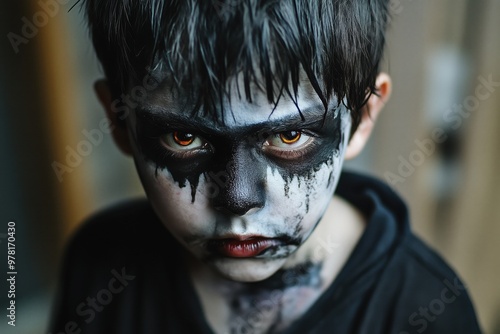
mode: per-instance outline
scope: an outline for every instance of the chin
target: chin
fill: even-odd
[[[272,259],[245,259],[219,258],[212,261],[210,265],[217,273],[227,279],[238,282],[257,282],[265,280],[274,274],[283,267],[287,259],[286,258]]]

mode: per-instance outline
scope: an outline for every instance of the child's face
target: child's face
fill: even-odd
[[[198,259],[207,264],[225,277],[238,281],[258,281],[267,278],[283,266],[292,253],[298,250],[320,221],[330,201],[338,180],[351,125],[349,112],[342,108],[334,111],[335,101],[323,122],[324,108],[308,81],[304,80],[299,87],[297,103],[305,118],[303,122],[293,101],[284,95],[271,115],[274,105],[268,103],[265,93],[254,87],[251,104],[233,88],[230,100],[224,101],[224,114],[219,116],[217,121],[208,116],[189,117],[190,105],[181,97],[173,95],[166,84],[148,95],[147,101],[128,117],[128,128],[136,164],[147,195],[158,216],[169,231]]]

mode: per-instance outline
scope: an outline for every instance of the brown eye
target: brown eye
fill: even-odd
[[[173,134],[173,138],[176,144],[180,145],[181,146],[187,146],[191,145],[194,141],[196,137],[193,134],[184,132],[176,131]]]
[[[290,131],[284,131],[273,135],[266,141],[265,146],[271,149],[279,149],[283,150],[290,149],[296,149],[301,147],[312,139],[311,137],[307,135],[302,133],[301,131],[292,130]]]
[[[279,136],[282,142],[286,144],[294,144],[298,142],[300,140],[301,136],[301,132],[295,131],[286,131],[288,132],[283,132],[279,134]]]
[[[302,131],[292,130],[275,133],[264,142],[263,149],[266,154],[277,157],[278,158],[291,160],[300,158],[304,154],[314,147],[315,141],[314,137]]]
[[[208,144],[204,139],[197,135],[189,132],[177,131],[173,131],[160,136],[161,140],[166,147],[172,150],[181,151],[187,151],[200,149],[204,147]]]

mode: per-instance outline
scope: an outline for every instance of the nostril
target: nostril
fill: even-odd
[[[227,202],[222,205],[216,205],[215,208],[217,210],[223,212],[227,214],[242,216],[246,214],[252,213],[258,210],[263,206],[261,203],[253,202],[237,202],[239,203],[231,202]]]
[[[258,206],[260,207],[254,207],[249,210],[244,214],[246,215],[252,214],[254,213],[262,208],[262,206]]]

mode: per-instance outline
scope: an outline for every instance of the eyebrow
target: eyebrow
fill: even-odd
[[[170,112],[162,108],[141,106],[136,109],[138,117],[165,127],[182,129],[183,130],[197,130],[208,134],[219,135],[228,132],[228,128],[218,122],[205,118],[193,117],[188,113],[182,113]],[[299,112],[274,120],[265,121],[258,123],[247,125],[243,125],[229,128],[230,131],[250,133],[263,132],[269,131],[278,132],[292,130],[297,130],[303,128],[321,128],[325,122],[327,116],[323,104],[317,104],[300,111],[305,116],[303,121]],[[338,108],[332,105],[327,112],[333,112]]]

